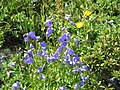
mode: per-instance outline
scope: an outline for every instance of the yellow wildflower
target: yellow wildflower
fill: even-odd
[[[92,12],[87,10],[83,13],[87,16],[90,16]]]
[[[60,34],[60,30],[59,31],[58,29],[57,34]]]
[[[81,63],[83,61],[81,56],[80,59]]]
[[[76,25],[77,28],[79,28],[83,27],[84,23],[85,22],[77,22]]]

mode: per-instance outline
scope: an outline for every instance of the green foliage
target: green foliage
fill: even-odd
[[[61,28],[65,26],[67,28],[66,31],[70,33],[71,39],[68,45],[68,47],[72,48],[79,56],[81,58],[81,62],[89,67],[88,71],[84,72],[88,79],[84,86],[81,87],[81,90],[110,90],[117,89],[119,90],[120,72],[119,68],[120,64],[119,62],[120,58],[120,1],[118,0],[60,0],[35,0],[20,0],[1,0],[0,3],[0,48],[5,41],[5,35],[7,31],[12,32],[12,34],[21,39],[19,34],[23,34],[31,31],[34,31],[36,35],[41,36],[40,41],[47,41],[47,48],[50,48],[47,51],[49,54],[55,52],[59,44],[58,39],[64,32],[61,31]],[[80,79],[80,72],[74,75],[69,73],[72,73],[72,68],[68,65],[64,68],[62,64],[62,58],[58,61],[53,62],[49,64],[46,60],[40,57],[36,56],[34,58],[34,63],[30,65],[26,65],[24,62],[23,53],[16,53],[13,59],[6,61],[0,68],[0,84],[2,81],[1,89],[6,90],[10,89],[14,82],[18,80],[20,84],[21,89],[30,90],[36,90],[40,89],[45,90],[55,90],[64,85],[67,86],[68,90],[74,90],[74,84],[79,83]],[[47,28],[45,25],[46,19],[51,18],[53,21],[53,25],[54,31],[50,37],[50,38],[45,36],[46,34]],[[44,66],[44,71],[40,74],[45,74],[45,80],[40,80],[38,75],[36,72],[39,66]],[[29,50],[29,44],[32,43],[36,46],[36,50],[34,50],[35,55],[41,49],[38,42],[31,42],[26,44],[25,49]],[[71,19],[75,24],[73,27],[65,18],[65,14],[70,14]],[[80,41],[80,47],[75,46],[74,38],[79,39]],[[82,22],[85,24],[81,28],[77,28],[76,25],[77,22]],[[9,67],[9,63],[14,61],[18,64],[14,67]],[[84,12],[87,10],[92,12],[88,17]],[[113,78],[112,77],[116,80],[114,82],[110,82],[109,78]],[[9,76],[8,71],[13,71]],[[66,2],[68,5],[68,7],[65,7]],[[115,22],[110,23],[111,19]],[[24,40],[21,41],[24,42]]]
[[[3,34],[5,33],[2,31],[0,31],[0,47],[1,47],[4,41]]]

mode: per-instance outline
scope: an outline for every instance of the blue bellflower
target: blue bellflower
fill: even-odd
[[[43,67],[41,65],[38,69],[38,73],[41,73],[43,71]]]
[[[62,42],[61,47],[64,48],[67,46],[67,42]]]
[[[74,40],[76,44],[76,46],[80,46],[80,40],[76,39],[74,39]]]
[[[70,60],[66,60],[67,63],[71,66],[75,65],[75,63],[74,62]]]
[[[63,49],[61,46],[59,47],[58,47],[56,51],[57,53],[61,53]]]
[[[115,81],[114,78],[110,78],[109,80],[110,82],[114,82]]]
[[[16,62],[10,62],[9,65],[12,66],[16,66]]]
[[[82,63],[79,61],[75,62],[79,65],[77,66],[82,66]]]
[[[63,86],[58,89],[60,90],[66,90],[66,88],[67,87]]]
[[[24,41],[27,42],[31,39],[30,38],[34,40],[36,40],[36,37],[34,32],[32,31],[28,33],[26,33],[22,36],[24,37]]]
[[[75,88],[76,90],[80,88],[81,87],[77,84],[75,84],[74,86],[74,90]]]
[[[41,58],[43,56],[42,51],[38,52],[38,54]]]
[[[74,54],[74,51],[70,48],[68,49],[67,50],[67,54],[72,55]]]
[[[40,76],[40,80],[45,79],[45,75],[43,74]]]
[[[59,42],[63,42],[70,41],[70,38],[69,33],[65,33],[59,38]]]
[[[38,54],[40,57],[44,56],[45,58],[49,55],[48,54],[46,51],[42,50],[43,51],[39,51]]]
[[[36,37],[34,32],[32,31],[28,33],[28,36],[34,40],[36,40]]]
[[[34,45],[32,44],[30,44],[30,49],[34,49]]]
[[[64,27],[61,29],[62,31],[66,30],[66,27]]]
[[[78,67],[74,68],[73,68],[72,72],[75,74],[76,73],[80,70],[79,69]]]
[[[41,48],[42,47],[46,47],[46,42],[44,41],[40,43]]]
[[[84,82],[82,81],[80,81],[80,85],[83,86],[84,84]]]
[[[30,49],[29,51],[28,49],[28,54],[33,57],[34,55],[33,51]]]
[[[42,50],[45,51],[46,49],[46,47],[42,47]]]
[[[59,59],[59,55],[60,57],[59,53],[55,53],[54,52],[53,57],[55,60]]]
[[[37,2],[37,0],[33,0],[33,2]]]
[[[44,41],[40,43],[40,45],[43,51],[44,50],[45,52],[46,48],[46,42]]]
[[[40,40],[40,36],[36,36],[36,40],[39,41]]]
[[[12,85],[13,90],[18,90],[20,88],[19,83],[18,81],[16,82]]]
[[[64,56],[65,61],[66,60],[70,60],[70,56],[68,55],[66,56]]]
[[[47,58],[48,62],[52,62],[54,59],[55,58],[51,56]]]
[[[77,63],[73,60],[70,62],[72,62],[72,66],[73,66]]]
[[[82,75],[81,74],[81,78],[84,83],[87,79],[87,77],[86,77]]]
[[[47,29],[46,36],[49,37],[52,33],[53,31],[54,33],[53,27],[52,29],[51,27]]]
[[[31,39],[29,37],[25,37],[24,40],[26,42],[27,42]]]
[[[51,27],[52,26],[53,20],[51,19],[47,19],[46,21],[46,25],[47,27]]]
[[[25,37],[29,36],[28,35],[28,33],[26,33],[22,36]]]
[[[42,53],[42,54],[44,57],[45,58],[49,57],[48,56],[48,53],[43,50]]]
[[[82,71],[87,71],[88,69],[89,68],[85,65],[83,66],[82,67]]]
[[[71,59],[76,62],[80,60],[81,59],[77,56],[75,56]],[[73,54],[74,54],[74,53],[73,52]]]
[[[70,21],[70,24],[74,26],[76,24],[72,21]]]
[[[65,17],[65,19],[69,21],[70,19],[70,15],[66,14]]]
[[[114,21],[112,20],[108,22],[109,24],[113,25],[114,23]]]
[[[32,64],[33,60],[30,56],[29,58],[25,59],[24,62],[26,64]]]

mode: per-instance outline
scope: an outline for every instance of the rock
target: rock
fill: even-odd
[[[6,59],[7,60],[12,59],[14,54],[14,52],[13,52],[9,49],[3,49],[1,50],[0,51],[0,65],[4,63]]]

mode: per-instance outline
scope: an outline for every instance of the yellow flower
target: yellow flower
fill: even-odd
[[[81,63],[83,60],[81,56],[80,59]]]
[[[87,16],[90,16],[92,12],[87,10],[83,13]]]
[[[60,30],[58,30],[57,34],[60,34]]]
[[[84,23],[85,22],[77,22],[76,25],[77,28],[79,28],[83,27]]]

